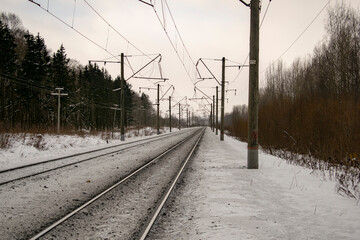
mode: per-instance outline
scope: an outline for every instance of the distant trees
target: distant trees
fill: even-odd
[[[360,104],[359,100],[360,92],[360,13],[342,3],[329,10],[326,26],[327,35],[323,42],[314,49],[313,56],[309,59],[296,59],[290,67],[285,67],[281,61],[268,68],[266,75],[267,84],[260,94],[259,119],[259,138],[261,146],[271,149],[278,148],[312,156],[333,163],[342,163],[355,153],[360,154]],[[235,107],[232,113],[232,122],[227,128],[239,137],[246,137],[247,133],[243,129],[246,122],[244,115],[247,112],[240,107]]]
[[[13,74],[16,72],[18,60],[18,57],[16,53],[16,48],[15,39],[10,30],[6,24],[0,20],[0,82],[1,93],[0,102],[0,121],[3,123],[2,126],[5,127],[5,121],[11,121],[10,117],[11,113],[9,112],[14,110],[13,109],[5,107],[11,105],[11,99],[14,94],[14,88],[10,81],[6,76]]]
[[[234,106],[232,112],[229,114],[225,114],[224,122],[225,128],[227,131],[241,140],[244,141],[247,139],[248,117],[248,110],[246,105],[243,105],[239,106]]]
[[[51,131],[55,130],[57,118],[57,98],[50,94],[58,87],[63,87],[68,96],[61,98],[61,124],[69,130],[109,130],[118,127],[120,122],[120,113],[114,109],[114,104],[120,105],[120,91],[112,91],[120,86],[120,78],[112,79],[105,69],[100,69],[98,65],[89,64],[85,66],[78,64],[76,60],[69,59],[63,45],[52,55],[47,48],[45,41],[39,34],[35,36],[23,29],[20,19],[16,15],[1,13],[0,18],[0,121],[0,131],[9,131],[13,130],[29,131],[34,130]],[[142,107],[144,116],[142,120],[143,124],[147,125],[153,113],[153,106],[146,94],[139,95],[131,90],[131,85],[125,82],[125,108],[126,127],[135,124],[137,109]]]

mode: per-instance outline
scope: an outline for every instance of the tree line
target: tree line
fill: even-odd
[[[262,147],[269,150],[280,149],[301,154],[305,154],[335,164],[340,163],[347,164],[349,159],[356,159],[360,153],[360,12],[342,3],[328,10],[328,17],[325,25],[326,35],[324,39],[315,49],[311,57],[296,60],[288,68],[281,60],[268,68],[266,74],[266,86],[260,90],[259,109],[259,140]],[[237,137],[247,141],[247,106],[236,106],[231,113],[226,116],[226,122],[227,130]]]
[[[120,104],[120,91],[112,91],[120,87],[120,76],[113,79],[105,69],[101,69],[98,65],[89,63],[84,67],[75,60],[69,59],[63,45],[54,53],[50,52],[40,34],[34,35],[23,28],[21,21],[16,15],[3,13],[0,16],[0,121],[0,131],[26,131],[33,130],[54,131],[57,120],[57,97],[50,94],[57,88],[64,88],[63,92],[69,95],[61,97],[61,126],[71,130],[107,130],[120,127],[120,113],[116,109]],[[150,126],[155,125],[155,113],[152,102],[145,93],[139,94],[131,89],[131,85],[126,81],[125,86],[125,126],[131,126],[135,125]],[[174,117],[174,125],[177,120]]]

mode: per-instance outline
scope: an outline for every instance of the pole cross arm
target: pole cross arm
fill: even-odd
[[[186,101],[187,97],[186,95],[185,97],[183,97],[180,101],[176,102],[173,106],[174,107],[179,104],[179,106],[181,102],[185,99]]]
[[[204,100],[203,96],[202,98],[189,98],[190,101],[197,100]]]
[[[103,60],[90,60],[87,62],[92,63],[90,62],[96,63],[100,63],[98,62],[103,63],[106,65],[106,63],[121,63],[121,61],[117,61]]]
[[[225,67],[230,68],[238,68],[240,71],[241,67],[248,67],[251,65],[228,65]]]
[[[197,61],[196,68],[197,72],[199,75],[199,79],[203,79],[199,81],[194,84],[194,85],[199,82],[201,81],[205,81],[203,80],[207,79],[202,77],[200,72],[198,68],[198,64],[201,62],[203,65],[211,75],[213,79],[214,79],[219,83],[217,84],[221,85],[217,78],[216,77],[212,72],[210,69],[205,63],[202,58],[199,58],[198,63]]]
[[[154,7],[154,5],[150,3],[146,2],[142,0],[138,0],[141,2],[152,7]]]
[[[227,92],[225,93],[229,92],[234,91],[236,96],[237,89],[229,89],[225,91]]]
[[[139,77],[135,76],[132,78],[142,79],[155,80],[159,80],[168,81],[169,79],[168,78],[164,78],[160,77],[161,78],[151,77]]]
[[[203,94],[209,99],[212,100],[212,98],[210,97],[202,91],[202,90],[195,86],[195,87],[193,88],[198,90]]]
[[[242,0],[238,0],[245,5],[245,6],[250,7],[251,3],[246,3],[246,2]]]
[[[142,67],[132,75],[125,80],[127,81],[132,78],[141,71],[153,62],[158,58],[160,57],[159,63],[160,62],[162,57],[161,54],[158,54],[158,55]]]
[[[148,91],[153,90],[157,90],[157,88],[147,87],[139,87],[139,93],[141,93],[141,89],[147,89]]]
[[[175,90],[175,88],[172,84],[161,97],[160,100],[164,99],[163,98],[168,92],[172,87],[173,89],[173,94]]]

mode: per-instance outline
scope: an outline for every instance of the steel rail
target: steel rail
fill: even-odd
[[[148,139],[144,139],[131,142],[123,144],[119,144],[114,146],[107,147],[86,152],[76,154],[68,156],[58,158],[32,164],[21,166],[17,168],[8,169],[3,171],[0,171],[0,174],[27,168],[52,162],[68,159],[74,157],[83,155],[109,149],[111,148],[120,147],[131,144],[135,143],[139,143],[136,145],[124,148],[109,152],[98,155],[92,157],[77,161],[65,164],[45,170],[40,171],[30,174],[19,177],[4,181],[5,182],[0,182],[0,186],[3,185],[20,180],[39,175],[45,173],[53,171],[73,165],[84,162],[88,161],[101,157],[124,151],[138,146],[143,142],[148,143],[154,141],[160,140],[170,135],[170,133],[166,135],[158,136]],[[173,136],[176,132],[172,133],[171,134]]]
[[[66,215],[41,231],[34,236],[29,239],[30,240],[34,240],[38,239],[46,234],[50,231],[70,218],[77,213],[109,192],[115,188],[123,183],[130,178],[134,176],[141,171],[161,158],[185,142],[189,139],[197,134],[200,130],[199,130],[192,134],[173,146],[157,156],[143,165],[136,169],[125,177],[103,191],[88,201]]]
[[[173,133],[168,133],[165,135],[158,135],[150,138],[137,140],[130,142],[128,142],[111,146],[97,149],[85,152],[78,153],[66,156],[48,160],[40,162],[33,163],[16,167],[12,168],[4,169],[5,170],[0,170],[0,174],[2,173],[9,172],[11,171],[29,167],[39,165],[46,163],[62,160],[69,158],[75,157],[83,155],[100,151],[112,148],[123,146],[135,143],[146,141],[154,139],[161,138],[166,136],[175,134],[177,132],[171,132]]]
[[[137,239],[140,240],[144,240],[147,236],[155,222],[169,197],[174,188],[176,184],[183,172],[189,160],[192,156],[202,137],[205,131],[205,127],[203,130],[202,128],[202,132],[193,147],[188,155],[179,171],[171,184],[169,188],[163,196],[155,211],[153,213],[150,219],[145,226]]]

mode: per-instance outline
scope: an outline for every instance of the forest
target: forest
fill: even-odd
[[[261,89],[259,97],[259,143],[263,149],[273,154],[285,151],[296,154],[296,158],[306,155],[326,162],[331,165],[339,164],[359,167],[360,141],[360,13],[342,3],[328,10],[327,20],[325,24],[326,35],[321,43],[316,46],[311,56],[297,59],[289,67],[280,61],[273,64],[266,70],[266,86]],[[234,136],[245,141],[247,140],[247,106],[236,106],[226,117],[226,129]]]
[[[57,51],[52,53],[48,50],[44,40],[39,33],[35,35],[24,29],[21,21],[16,15],[9,13],[1,13],[0,18],[0,115],[0,132],[55,132],[57,119],[58,97],[51,94],[57,92],[55,88],[63,88],[62,93],[69,94],[61,97],[61,128],[70,131],[95,130],[99,131],[119,129],[120,123],[120,114],[116,109],[120,104],[120,91],[112,91],[120,87],[120,76],[113,79],[106,70],[93,63],[82,66],[78,61],[68,58],[65,48],[62,44]],[[126,81],[125,86],[125,126],[155,126],[156,117],[153,104],[145,93],[140,94],[132,90],[132,86]],[[178,120],[173,116],[174,127]],[[166,119],[160,118],[161,123]]]

